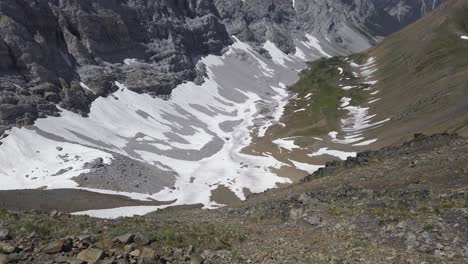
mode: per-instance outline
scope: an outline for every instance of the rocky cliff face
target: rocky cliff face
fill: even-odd
[[[322,35],[341,48],[338,52],[353,52],[367,48],[376,38],[394,32],[439,5],[442,0],[362,0],[358,1],[304,0],[289,1],[279,0],[131,0],[124,1],[92,0],[0,0],[0,133],[14,125],[20,126],[32,124],[36,118],[59,114],[57,104],[64,108],[86,115],[93,100],[100,96],[105,96],[116,90],[115,81],[121,82],[134,91],[155,94],[169,94],[173,88],[184,81],[203,81],[203,65],[197,65],[197,57],[208,54],[219,54],[232,42],[229,35],[234,35],[242,40],[257,44],[270,40],[286,53],[295,52],[294,40],[302,38],[305,32],[313,32]]]
[[[317,33],[342,47],[344,52],[354,52],[363,50],[363,43],[358,43],[352,38],[360,35],[366,38],[371,44],[383,37],[399,30],[431,11],[447,0],[339,0],[335,1],[325,0],[296,0],[292,1],[274,0],[215,0],[215,4],[230,34],[235,35],[242,40],[260,43],[270,40],[276,44],[281,50],[287,53],[293,52],[295,48],[294,40],[302,38],[305,32],[310,33]]]
[[[114,81],[124,82],[131,90],[156,94],[169,94],[171,89],[185,80],[194,80],[197,76],[196,57],[206,54],[219,54],[225,46],[231,43],[225,28],[221,23],[216,8],[210,0],[197,1],[193,0],[137,0],[123,1],[65,0],[55,1],[1,0],[0,5],[0,90],[0,127],[5,128],[12,124],[21,125],[30,124],[37,117],[58,114],[57,103],[64,108],[85,114],[89,111],[89,103],[98,96],[104,96],[116,89]]]

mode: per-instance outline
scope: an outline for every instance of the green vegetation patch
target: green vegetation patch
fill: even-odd
[[[359,86],[361,81],[359,78],[355,78],[349,62],[343,57],[336,57],[328,59],[322,58],[323,59],[308,63],[309,68],[301,73],[301,79],[290,89],[297,94],[297,99],[291,101],[287,106],[285,111],[285,115],[283,120],[287,129],[293,133],[287,136],[318,136],[323,135],[333,130],[337,130],[341,120],[347,112],[340,108],[342,98],[347,97],[351,98],[351,104],[356,105],[361,104],[367,97],[366,92],[361,89],[356,89],[344,90],[338,85],[349,86]],[[364,60],[363,55],[354,55],[355,59],[362,61]],[[343,68],[343,73],[341,76],[339,68]],[[297,111],[302,109],[306,111]]]

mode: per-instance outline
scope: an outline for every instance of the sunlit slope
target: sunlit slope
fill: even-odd
[[[452,0],[428,16],[423,18],[402,31],[391,36],[366,54],[370,57],[375,57],[378,65],[376,76],[379,81],[375,87],[381,91],[379,103],[373,105],[372,112],[385,115],[393,119],[389,122],[371,132],[379,135],[383,142],[389,143],[401,138],[405,138],[416,132],[422,132],[429,133],[443,131],[457,132],[464,135],[468,135],[468,40],[462,37],[468,35],[468,1],[462,0]]]

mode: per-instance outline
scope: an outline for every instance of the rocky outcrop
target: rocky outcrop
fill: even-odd
[[[230,34],[234,35],[244,41],[260,43],[270,40],[286,53],[292,53],[295,49],[294,40],[302,38],[305,33],[317,33],[342,47],[344,51],[351,52],[361,51],[362,48],[353,36],[361,35],[373,43],[381,38],[399,30],[431,11],[447,0],[361,0],[357,1],[341,0],[336,1],[324,0],[297,0],[293,1],[273,0],[215,0],[215,4]]]
[[[338,171],[344,171],[353,168],[364,166],[374,161],[378,161],[387,158],[401,157],[411,152],[422,151],[428,151],[446,145],[450,142],[463,139],[457,133],[441,133],[428,136],[423,134],[415,134],[413,139],[404,143],[400,146],[390,146],[374,151],[367,151],[359,153],[354,157],[348,157],[348,159],[344,161],[335,161],[327,162],[325,167],[321,168],[312,174],[309,175],[302,180],[302,182],[306,182],[335,173]],[[408,166],[415,166],[417,162],[413,162]]]
[[[358,1],[304,0],[291,1],[277,0],[131,0],[127,1],[57,0],[52,1],[2,0],[0,4],[0,134],[12,126],[30,125],[38,118],[60,114],[56,105],[86,115],[89,111],[90,103],[99,96],[105,96],[117,89],[115,81],[123,83],[131,90],[155,95],[168,94],[180,83],[194,80],[198,83],[203,81],[204,65],[197,65],[197,57],[207,54],[220,54],[231,42],[230,34],[242,40],[257,44],[270,40],[286,53],[292,53],[295,49],[294,40],[302,38],[305,32],[317,33],[341,47],[337,53],[355,52],[365,48],[379,36],[384,36],[401,28],[434,8],[444,0],[362,0]]]
[[[220,54],[223,48],[231,43],[224,26],[220,22],[215,6],[210,0],[194,1],[190,0],[172,1],[140,0],[124,1],[93,1],[89,0],[47,1],[6,0],[0,2],[0,127],[4,129],[11,125],[29,125],[38,117],[58,114],[57,103],[64,108],[83,114],[88,113],[90,102],[99,96],[104,96],[115,90],[115,81],[121,82],[134,91],[156,94],[167,94],[177,85],[186,80],[193,80],[197,77],[196,58],[205,54]]]

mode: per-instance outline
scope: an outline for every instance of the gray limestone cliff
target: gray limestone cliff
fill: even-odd
[[[105,96],[117,89],[115,82],[121,82],[133,91],[155,95],[170,94],[171,90],[184,81],[202,82],[204,74],[203,65],[197,64],[197,59],[206,54],[221,54],[232,42],[230,34],[254,45],[270,40],[286,53],[295,52],[294,41],[303,37],[306,32],[317,34],[325,37],[338,48],[337,53],[349,53],[363,50],[383,36],[395,32],[438,6],[443,0],[290,0],[124,0],[0,0],[0,134],[13,126],[31,125],[38,118],[61,114],[57,106],[85,115],[89,112],[90,103],[100,96]]]

